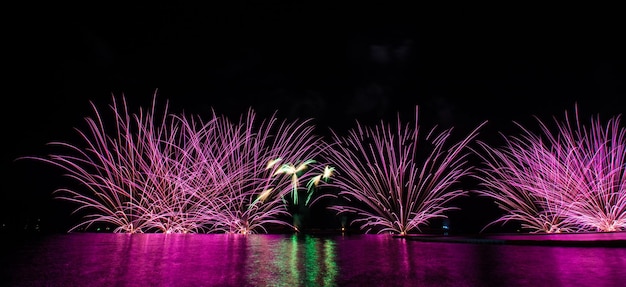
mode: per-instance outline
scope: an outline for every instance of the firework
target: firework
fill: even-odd
[[[327,184],[338,189],[338,197],[346,202],[328,207],[338,213],[355,215],[356,219],[350,223],[358,225],[367,233],[374,232],[378,233],[389,232],[403,235],[413,231],[420,231],[420,226],[428,224],[430,219],[445,217],[445,213],[455,207],[447,206],[450,201],[468,193],[457,185],[461,179],[470,174],[472,167],[465,162],[468,155],[466,147],[477,134],[480,125],[462,140],[448,147],[448,142],[452,129],[437,132],[435,126],[424,138],[425,142],[421,143],[418,122],[418,107],[415,111],[415,119],[413,123],[403,124],[399,115],[395,126],[383,122],[373,127],[363,126],[357,121],[356,128],[351,129],[346,136],[341,136],[333,132],[331,145],[326,154],[329,162],[333,162],[337,169],[332,181]]]
[[[68,177],[79,183],[77,189],[61,188],[54,191],[57,198],[75,203],[78,206],[74,212],[83,214],[83,220],[77,225],[71,228],[70,231],[83,228],[87,228],[96,223],[103,223],[115,226],[114,232],[143,232],[156,226],[153,221],[159,216],[156,210],[151,209],[154,198],[150,196],[152,187],[160,180],[159,171],[163,169],[160,155],[155,154],[153,137],[159,135],[167,137],[165,132],[169,119],[166,106],[164,116],[160,124],[155,126],[154,108],[140,115],[132,116],[128,112],[126,101],[119,103],[113,97],[113,103],[110,107],[114,115],[115,125],[111,128],[107,127],[100,112],[92,102],[95,117],[86,117],[87,131],[76,129],[84,142],[84,147],[62,142],[53,142],[49,144],[64,151],[44,157],[26,157],[43,161],[62,168]],[[156,169],[148,172],[152,168]]]
[[[481,195],[492,198],[506,214],[487,225],[483,230],[492,224],[513,221],[521,223],[522,228],[531,232],[546,232],[617,231],[626,229],[626,130],[620,127],[619,116],[613,117],[604,126],[599,116],[592,117],[589,126],[582,125],[576,106],[575,115],[571,120],[566,110],[564,120],[553,118],[556,129],[552,129],[536,116],[541,132],[535,134],[520,124],[515,123],[521,130],[521,136],[510,136],[502,135],[505,143],[502,147],[495,147],[483,142],[479,142],[481,150],[476,152],[481,157],[483,164],[476,175],[481,187],[476,192]]]
[[[212,200],[215,219],[214,226],[217,231],[243,233],[267,232],[266,225],[271,224],[285,225],[295,229],[293,225],[284,219],[290,217],[289,206],[297,203],[298,191],[305,188],[298,184],[299,179],[308,180],[316,170],[308,165],[316,162],[308,158],[315,158],[324,148],[323,139],[313,133],[314,127],[309,120],[289,122],[285,121],[279,122],[275,116],[257,123],[255,112],[249,110],[248,114],[235,124],[224,117],[215,116],[216,133],[210,136],[210,139],[198,142],[211,143],[220,140],[224,145],[218,148],[202,147],[198,149],[212,154],[205,156],[209,159],[215,159],[214,151],[223,152],[219,157],[220,187],[217,192],[218,201]],[[214,160],[203,160],[194,169],[215,172]],[[293,163],[301,163],[292,170]]]
[[[119,104],[114,97],[110,108],[114,115],[113,128],[108,127],[96,106],[92,103],[95,116],[86,118],[87,132],[77,129],[85,145],[79,145],[52,141],[53,146],[62,148],[63,152],[44,156],[30,156],[25,158],[43,161],[63,169],[68,177],[79,184],[74,188],[61,188],[53,191],[57,198],[77,204],[74,212],[82,214],[83,220],[68,231],[88,229],[95,224],[113,225],[113,232],[135,233],[146,232],[180,233],[219,232],[244,233],[267,232],[266,225],[273,224],[292,226],[285,218],[290,216],[288,209],[290,196],[295,201],[299,190],[298,179],[309,180],[317,174],[319,168],[308,166],[325,146],[321,138],[313,134],[314,126],[308,121],[279,122],[275,116],[258,123],[252,109],[236,123],[214,112],[211,120],[205,122],[199,116],[177,115],[169,113],[167,103],[161,116],[156,114],[156,93],[150,109],[133,114],[129,113],[125,98]],[[302,162],[303,166],[285,176],[285,165],[279,162]]]

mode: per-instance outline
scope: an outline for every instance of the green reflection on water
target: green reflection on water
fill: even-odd
[[[320,258],[318,250],[318,245],[319,241],[317,238],[305,237],[305,257],[306,283],[308,287],[311,284],[316,283],[320,272],[320,267],[318,266],[318,262]]]
[[[249,241],[248,269],[248,282],[258,286],[337,286],[338,265],[336,261],[336,244],[332,238],[317,238],[307,235],[294,235],[278,240],[271,240],[263,239]]]
[[[323,278],[324,286],[336,286],[336,278],[338,274],[338,266],[336,260],[335,241],[328,239],[324,239],[323,247],[324,253],[324,260],[325,272]]]

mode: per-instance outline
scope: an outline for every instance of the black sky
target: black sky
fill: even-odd
[[[625,88],[626,70],[623,41],[625,22],[617,7],[472,7],[426,7],[383,4],[290,4],[271,2],[209,6],[175,4],[75,6],[64,5],[6,7],[3,18],[4,78],[6,82],[2,118],[4,129],[2,216],[5,221],[39,218],[57,220],[58,206],[50,207],[50,192],[57,188],[57,175],[47,166],[30,162],[14,162],[17,156],[42,154],[47,141],[76,139],[73,128],[83,125],[83,117],[92,116],[89,100],[104,108],[110,103],[112,94],[125,96],[133,107],[148,107],[153,94],[158,88],[158,99],[170,101],[170,111],[209,115],[212,107],[219,113],[238,116],[252,106],[261,116],[276,112],[284,118],[314,118],[322,134],[331,128],[341,131],[353,126],[356,119],[364,123],[376,123],[381,119],[393,119],[399,111],[410,119],[415,105],[419,105],[423,125],[454,126],[458,133],[464,134],[484,120],[490,121],[482,132],[482,139],[495,138],[497,131],[514,132],[512,121],[533,124],[532,114],[546,119],[572,109],[576,102],[584,115],[600,114],[605,118],[626,112]],[[477,213],[477,206],[468,206]]]

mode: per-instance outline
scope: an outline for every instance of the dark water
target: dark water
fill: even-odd
[[[1,280],[3,286],[262,286],[626,286],[626,248],[530,246],[412,241],[383,235],[316,236],[306,235],[263,235],[135,234],[100,234],[76,233],[70,234],[50,235],[4,245],[1,258],[3,267]]]

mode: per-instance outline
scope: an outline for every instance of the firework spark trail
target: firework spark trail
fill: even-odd
[[[181,147],[186,143],[180,118],[174,116],[165,111],[159,126],[155,126],[155,108],[156,104],[153,100],[152,108],[150,112],[145,113],[140,110],[137,120],[138,133],[141,141],[146,147],[141,156],[146,158],[139,171],[143,173],[146,180],[139,183],[138,189],[142,190],[146,200],[140,204],[135,206],[135,210],[144,216],[146,223],[146,232],[181,233],[199,232],[204,229],[197,224],[198,209],[200,206],[187,195],[188,191],[185,183],[187,170],[180,167],[189,162],[184,151]]]
[[[181,169],[187,169],[184,173],[187,177],[185,181],[190,198],[196,205],[201,207],[198,212],[201,216],[195,220],[206,227],[208,232],[219,231],[215,224],[221,221],[224,214],[230,211],[228,204],[237,200],[233,198],[242,195],[236,192],[243,187],[244,182],[235,179],[242,177],[246,170],[244,161],[239,167],[234,167],[231,159],[232,153],[236,151],[238,146],[243,144],[243,137],[237,136],[237,130],[225,118],[213,117],[209,122],[203,122],[199,117],[197,122],[192,118],[183,117],[184,129],[188,135],[184,146],[186,157],[189,158],[188,163],[181,165]]]
[[[575,118],[571,121],[566,111],[564,121],[553,118],[557,128],[554,132],[536,116],[542,134],[536,134],[516,123],[523,133],[520,137],[502,135],[507,145],[497,148],[479,141],[482,151],[475,151],[482,158],[484,165],[480,167],[476,177],[480,180],[481,189],[475,191],[479,194],[494,199],[499,208],[505,211],[504,215],[488,225],[483,230],[492,224],[499,222],[504,224],[512,220],[520,222],[523,228],[532,232],[547,232],[614,231],[625,229],[626,217],[625,159],[624,150],[626,143],[625,130],[619,127],[619,117],[610,118],[605,128],[598,117],[591,120],[590,128],[581,125],[577,109]]]
[[[332,143],[326,154],[328,162],[332,162],[337,168],[337,172],[329,186],[339,189],[339,195],[346,203],[328,207],[338,213],[354,214],[357,218],[350,224],[357,224],[366,232],[406,234],[415,230],[419,231],[420,225],[426,225],[432,218],[445,217],[445,212],[456,208],[446,206],[450,201],[468,193],[455,186],[462,178],[470,174],[471,170],[465,159],[469,153],[464,149],[476,135],[478,130],[484,123],[480,125],[461,141],[446,149],[446,144],[451,134],[451,128],[437,134],[434,127],[427,135],[425,140],[432,145],[425,159],[420,162],[418,156],[419,129],[418,118],[418,110],[416,106],[414,123],[403,125],[399,114],[395,128],[383,122],[373,127],[362,126],[358,121],[345,137],[332,132]],[[419,145],[422,150],[428,147]]]

